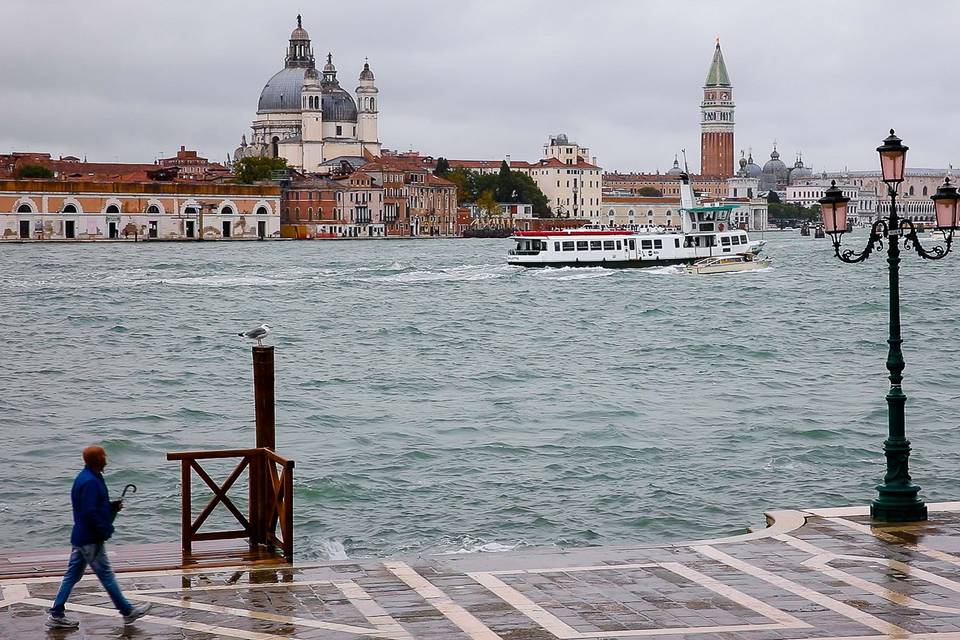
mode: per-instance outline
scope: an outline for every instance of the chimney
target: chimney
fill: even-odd
[[[507,164],[509,167],[511,162],[511,158],[510,154],[506,154],[505,159],[507,163]]]
[[[591,159],[591,164],[595,165],[596,167],[597,163],[597,159],[596,156],[592,156]]]

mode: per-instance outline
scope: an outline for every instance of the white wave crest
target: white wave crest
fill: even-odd
[[[317,541],[317,545],[322,553],[327,559],[332,561],[349,560],[349,557],[342,543],[338,540],[321,538]]]

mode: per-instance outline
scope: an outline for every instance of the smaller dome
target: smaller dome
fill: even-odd
[[[374,75],[370,68],[368,63],[366,61],[358,79],[362,81],[366,80],[370,81],[374,81],[375,79]]]
[[[357,110],[355,102],[348,92],[339,87],[324,90],[321,101],[323,119],[332,122],[357,122]]]
[[[323,68],[323,73],[331,73],[336,74],[336,69],[332,61],[332,53],[328,52],[327,61]]]
[[[746,172],[749,177],[757,178],[761,175],[762,171],[761,167],[755,163],[752,157],[752,152],[747,159]]]
[[[779,159],[780,155],[774,145],[773,151],[771,152],[770,159],[764,165],[762,171],[765,174],[769,174],[786,175],[788,170],[784,162]]]
[[[299,13],[297,16],[297,27],[291,32],[290,40],[309,40],[309,36],[306,30],[302,28],[302,17]]]
[[[790,171],[790,182],[793,183],[800,180],[814,177],[812,169],[805,167],[802,161],[802,158],[799,157]]]
[[[671,176],[678,176],[684,173],[682,169],[679,166],[678,160],[675,155],[675,159],[671,169],[667,171],[666,175]]]

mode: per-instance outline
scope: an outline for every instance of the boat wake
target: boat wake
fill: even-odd
[[[559,281],[592,279],[606,277],[613,275],[616,271],[612,269],[608,269],[601,267],[561,267],[557,268],[549,267],[529,272],[535,277]]]

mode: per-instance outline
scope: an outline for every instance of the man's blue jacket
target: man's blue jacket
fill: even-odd
[[[114,531],[113,521],[115,516],[110,507],[107,487],[102,475],[85,466],[74,481],[71,493],[74,523],[71,536],[71,544],[75,546],[102,543],[109,539]]]

